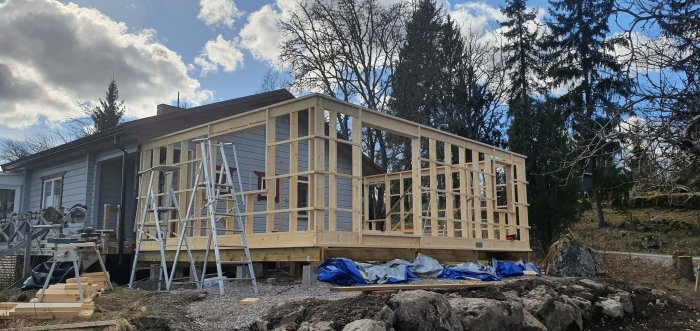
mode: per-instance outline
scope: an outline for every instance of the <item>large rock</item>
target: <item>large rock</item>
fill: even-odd
[[[556,293],[544,285],[540,285],[532,290],[524,296],[523,295],[522,301],[525,309],[531,313],[534,316],[540,319],[554,311],[554,296]]]
[[[334,331],[333,325],[332,322],[326,321],[320,321],[316,322],[303,322],[296,331]]]
[[[357,320],[350,323],[345,326],[342,330],[345,331],[389,331],[394,329],[391,326],[384,322],[370,319],[360,319],[362,320]]]
[[[395,295],[389,300],[389,306],[393,309],[396,320],[394,325],[397,330],[463,330],[459,319],[453,312],[447,299],[442,295],[432,292],[421,290],[403,292]]]
[[[524,309],[523,314],[523,321],[522,325],[520,329],[522,331],[547,331],[547,327],[535,317],[528,311]]]
[[[605,299],[602,299],[596,303],[596,306],[600,307],[603,314],[607,316],[615,318],[619,318],[624,317],[625,314],[630,314],[634,312],[634,309],[630,293],[623,291],[618,291],[618,292],[609,294]]]
[[[574,241],[567,241],[559,245],[553,245],[551,249],[556,250],[548,254],[554,254],[552,259],[548,262],[547,274],[555,276],[566,277],[592,277],[599,273],[602,262],[597,252],[581,243]]]
[[[466,330],[504,330],[516,326],[520,326],[523,322],[523,306],[520,302],[510,301],[501,301],[483,298],[450,298],[449,303],[456,315],[458,316],[462,326]]]

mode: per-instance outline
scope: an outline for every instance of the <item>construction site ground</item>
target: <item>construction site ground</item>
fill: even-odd
[[[367,295],[356,292],[331,292],[329,284],[317,283],[311,287],[303,287],[299,280],[291,277],[283,271],[271,270],[259,283],[260,295],[253,295],[249,282],[229,283],[225,296],[219,296],[217,289],[203,290],[188,289],[166,292],[130,290],[118,286],[114,292],[107,292],[95,300],[95,314],[85,319],[43,321],[31,320],[0,320],[0,328],[11,328],[88,321],[116,320],[118,324],[107,328],[113,330],[247,330],[256,319],[273,319],[272,315],[284,310],[304,306],[307,320],[333,320],[334,329],[342,330],[342,325],[362,317],[368,310],[377,309],[386,302],[391,294]],[[689,281],[673,278],[667,267],[650,261],[616,256],[605,256],[604,274],[591,279],[595,282],[631,293],[635,308],[634,313],[620,318],[610,318],[594,313],[586,328],[594,330],[700,330],[700,301],[698,293],[692,291],[693,284]],[[492,287],[460,290],[438,290],[434,291],[448,297],[460,296],[465,297],[503,299],[505,292],[524,293],[540,286],[550,287],[550,291],[563,291],[581,280],[573,278],[533,277],[522,277],[494,283]],[[259,301],[253,305],[242,305],[238,302],[245,297],[259,297]],[[442,280],[422,280],[426,283],[445,282]],[[24,299],[32,296],[23,294]]]

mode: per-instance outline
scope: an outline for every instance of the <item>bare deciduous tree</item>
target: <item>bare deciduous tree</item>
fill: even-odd
[[[401,3],[387,6],[376,0],[343,0],[337,1],[321,0],[298,3],[298,8],[282,19],[281,28],[287,41],[282,45],[281,62],[291,65],[293,80],[292,86],[299,89],[327,94],[346,101],[358,101],[366,107],[383,111],[390,86],[389,81],[391,73],[392,63],[395,59],[403,39],[404,11],[406,6]],[[371,129],[367,134],[364,142],[369,156],[386,169],[386,147],[385,136]],[[349,137],[349,118],[338,114],[339,134],[344,137]]]

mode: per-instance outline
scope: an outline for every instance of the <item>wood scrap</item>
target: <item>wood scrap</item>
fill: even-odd
[[[446,283],[424,284],[400,284],[380,285],[358,286],[343,286],[331,287],[330,290],[336,292],[342,292],[357,291],[366,292],[387,291],[410,290],[425,289],[423,290],[444,289],[456,289],[479,288],[488,287],[493,285],[483,282],[477,282],[475,283]]]
[[[242,305],[253,305],[257,303],[260,299],[261,298],[245,298],[239,301],[241,302],[238,302]]]
[[[57,324],[41,326],[27,327],[14,328],[4,329],[1,331],[33,331],[56,330],[69,330],[87,328],[91,328],[111,326],[117,324],[117,320],[108,320],[104,321],[94,321],[73,323],[63,324]]]

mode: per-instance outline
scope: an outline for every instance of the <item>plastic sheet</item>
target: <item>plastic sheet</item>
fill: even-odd
[[[485,266],[479,263],[469,262],[459,264],[446,266],[439,278],[444,279],[464,279],[465,277],[478,279],[484,281],[495,281],[500,279],[496,274],[495,270],[490,266]]]
[[[515,263],[507,261],[500,261],[493,258],[488,265],[495,271],[497,278],[504,278],[521,276],[525,275],[523,274],[524,269],[520,266]]]
[[[319,266],[317,279],[320,281],[343,286],[356,285],[363,285],[368,283],[365,278],[352,260],[344,258],[332,258],[327,260]]]
[[[540,269],[533,263],[526,263],[521,260],[516,262],[500,261],[493,258],[487,265],[471,262],[467,262],[454,265],[443,266],[437,260],[419,253],[413,262],[397,259],[384,264],[376,265],[365,263],[356,263],[346,258],[333,258],[326,261],[319,267],[318,280],[334,284],[341,285],[389,284],[407,282],[425,277],[436,277],[442,279],[448,279],[461,280],[467,278],[472,278],[484,281],[495,281],[510,277],[523,276],[526,269],[541,275]]]
[[[26,279],[21,288],[22,291],[33,289],[42,289],[49,272],[52,262],[43,262],[33,269],[30,277]],[[57,263],[52,274],[49,284],[62,283],[69,278],[74,277],[74,269],[72,263]]]
[[[396,259],[384,264],[378,265],[374,265],[366,263],[357,263],[358,268],[366,275],[367,283],[374,284],[389,284],[406,282],[418,279],[412,271],[412,264],[409,262],[404,260]]]
[[[436,260],[428,256],[418,253],[414,261],[412,266],[412,270],[416,275],[424,277],[439,277],[443,273],[444,267]]]

